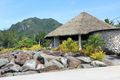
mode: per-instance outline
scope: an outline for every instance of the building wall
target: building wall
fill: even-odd
[[[105,43],[105,46],[103,47],[106,51],[116,53],[120,53],[120,30],[107,30],[109,31],[104,31],[96,32],[94,33],[98,33],[102,35],[100,36],[104,39]]]

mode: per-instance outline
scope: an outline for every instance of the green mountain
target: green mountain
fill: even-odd
[[[11,30],[16,31],[18,35],[23,35],[30,36],[38,33],[45,32],[47,33],[55,29],[61,25],[62,25],[62,24],[55,20],[51,18],[45,19],[40,19],[36,17],[31,18],[25,19],[22,21],[12,25],[9,30]]]

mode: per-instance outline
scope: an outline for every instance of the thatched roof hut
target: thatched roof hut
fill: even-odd
[[[58,46],[59,42],[59,37],[62,36],[67,36],[78,35],[79,43],[80,47],[81,45],[81,35],[83,34],[87,34],[91,32],[98,31],[102,30],[113,29],[114,27],[104,22],[89,14],[85,12],[82,12],[81,14],[70,20],[70,21],[54,30],[46,35],[46,38],[52,38],[53,36],[54,40],[54,47]]]
[[[86,34],[87,34],[87,33],[100,30],[111,29],[114,27],[104,22],[89,14],[85,12],[82,12],[82,13],[71,20],[65,24],[59,27],[53,31],[49,33],[46,37],[62,36],[69,35]]]

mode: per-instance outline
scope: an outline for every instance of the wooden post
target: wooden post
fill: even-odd
[[[60,42],[59,37],[54,37],[54,48],[58,47]]]
[[[79,47],[79,49],[82,50],[81,38],[81,35],[78,35],[78,40],[80,49]]]

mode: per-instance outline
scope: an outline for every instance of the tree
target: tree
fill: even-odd
[[[108,18],[104,20],[105,22],[111,25],[114,25],[114,23],[111,19],[110,21]]]
[[[49,45],[51,41],[52,40],[46,39],[45,40],[46,33],[44,32],[42,32],[37,35],[36,36],[36,42],[40,45],[44,46],[45,47],[49,46]]]
[[[114,26],[119,27],[120,27],[120,21],[117,21],[117,24]]]
[[[0,33],[0,46],[6,48],[14,47],[17,40],[16,32],[15,31],[11,31],[5,30],[1,32]]]
[[[27,37],[24,37],[17,43],[16,48],[25,48],[23,47],[28,48],[32,47],[33,44],[35,44],[34,40],[31,39]]]

